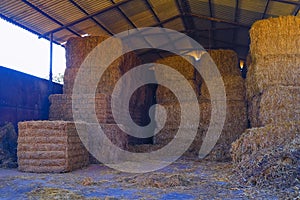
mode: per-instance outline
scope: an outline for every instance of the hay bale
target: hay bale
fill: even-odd
[[[250,122],[252,127],[256,127],[263,126],[267,124],[288,121],[295,121],[300,120],[300,87],[286,86],[280,86],[276,87],[270,87],[265,90],[262,94],[254,97],[249,103],[249,109],[248,113]]]
[[[87,124],[87,141],[85,141],[85,144],[88,145],[88,149],[95,154],[91,155],[93,162],[96,159],[92,156],[98,157],[102,157],[106,163],[117,163],[121,161],[122,159],[121,155],[119,153],[116,149],[117,146],[121,149],[126,150],[128,149],[128,138],[127,134],[122,131],[119,127],[121,125],[113,124],[100,124],[101,128],[108,139],[109,140],[110,140],[113,145],[112,146],[105,142],[104,138],[101,138],[101,136],[98,132],[98,128],[97,128],[99,124],[93,124],[91,123]]]
[[[296,136],[299,132],[300,128],[300,121],[291,121],[289,122],[285,122],[273,124],[269,124],[263,127],[247,129],[238,140],[235,141],[232,145],[232,150],[231,148],[233,162],[238,163],[249,157],[250,155],[260,151],[263,149],[271,148],[275,149],[283,145],[292,141]]]
[[[0,128],[0,168],[13,168],[17,167],[17,134],[15,130],[14,126],[12,123],[8,123],[1,127]]]
[[[58,121],[30,121],[26,122],[20,122],[18,125],[19,129],[18,144],[18,148],[17,152],[18,158],[19,170],[27,172],[66,172],[87,166],[88,162],[88,153],[77,134],[76,128],[74,122]],[[84,126],[86,125],[82,124],[80,125]]]
[[[69,39],[68,40],[66,44],[66,64],[67,68],[79,68],[82,63],[88,54],[99,44],[108,38],[110,36],[106,36],[102,35],[103,36],[93,36],[81,38],[79,37],[73,37]]]
[[[113,64],[108,67],[99,80],[95,93],[100,93],[111,94],[113,90],[115,85],[122,75],[121,72],[120,67],[119,69],[120,65],[116,60]],[[63,93],[66,94],[72,94],[73,92],[73,88],[74,84],[79,68],[67,68],[65,69],[64,78]],[[91,77],[93,77],[97,78],[94,73],[91,73],[89,77],[88,78],[94,79]],[[85,90],[80,92],[84,93],[83,94],[87,92]]]
[[[177,90],[174,91],[174,95],[173,92],[172,93],[170,89],[161,85],[158,85],[156,92],[156,102],[159,103],[167,103],[176,102],[178,101],[175,95],[175,94],[179,94],[183,96],[184,97],[184,101],[194,101],[193,96],[194,98],[194,95],[197,97],[201,96],[200,95],[199,89],[200,85],[195,82],[197,81],[192,80],[188,80],[189,84],[190,84],[194,91],[194,94],[191,94],[189,92],[182,89],[181,84],[185,84],[184,83],[183,81],[172,81],[172,84],[176,86]]]
[[[245,102],[241,101],[227,101],[227,107],[225,123],[223,129],[223,130],[234,133],[240,134],[248,127],[248,123],[246,111],[246,106]],[[168,129],[175,129],[179,127],[181,119],[181,109],[179,103],[171,103],[169,104],[160,104],[162,107],[163,105],[167,112],[167,118],[166,122],[163,126],[162,122],[160,119],[161,114],[158,109],[156,112],[156,122],[159,127],[163,127],[162,126]],[[211,116],[211,102],[206,100],[201,100],[199,104],[200,114],[200,121],[199,126],[204,129],[208,128]],[[196,122],[192,114],[184,117],[191,123],[185,124],[182,126],[186,128],[193,126],[191,125]],[[188,103],[185,103],[185,106],[193,106]]]
[[[72,95],[70,94],[55,94],[49,96],[50,104],[51,102],[49,113],[49,120],[60,120],[71,121],[73,120],[72,103]],[[92,102],[93,100],[95,103],[95,110],[97,118],[100,124],[101,123],[115,123],[112,115],[111,108],[111,98],[104,94],[95,94],[95,98],[90,95],[91,97],[84,100],[85,102],[82,103],[82,108],[80,109],[85,109],[87,110],[94,109]],[[83,121],[89,122],[93,122],[93,119],[90,112],[85,112],[86,116],[82,116],[82,119],[86,119]]]
[[[247,117],[246,103],[242,101],[227,101],[226,107],[226,117],[223,129],[230,132],[239,133],[241,134],[247,127],[248,126]],[[212,107],[211,106],[211,102],[206,100],[201,100],[199,105],[200,107],[200,127],[204,128],[208,128],[211,116],[211,111]]]
[[[193,65],[192,65],[186,60],[183,57],[179,56],[170,56],[162,59],[157,60],[156,63],[163,64],[168,66],[176,70],[188,80],[195,80],[197,84],[201,84],[201,78],[199,74]],[[169,73],[155,73],[156,77],[161,77],[158,79],[163,80],[177,81],[177,80],[181,78],[173,75],[174,74],[170,75]]]
[[[287,122],[275,124],[271,124],[261,128],[255,128],[249,129],[244,133],[240,139],[233,143],[231,152],[237,174],[247,183],[263,187],[269,187],[281,189],[293,186],[300,183],[298,178],[300,175],[299,169],[300,161],[300,139],[299,135],[300,125],[300,121],[294,122]]]
[[[218,50],[209,50],[208,52],[210,56],[218,68],[219,71],[222,76],[225,75],[234,75],[241,76],[241,72],[238,66],[238,57],[235,51],[229,50],[220,49]]]
[[[270,55],[262,59],[258,59],[250,65],[246,79],[247,97],[249,99],[253,98],[252,97],[261,93],[269,87],[278,85],[287,86],[300,86],[300,57],[296,55]]]
[[[281,16],[277,18],[272,18],[256,21],[252,26],[250,30],[250,41],[251,39],[250,49],[253,60],[262,59],[266,56],[273,55],[284,55],[288,54],[295,55],[300,55],[300,48],[299,50],[300,43],[300,21],[299,17],[291,16]]]
[[[224,75],[222,77],[224,84],[226,95],[226,99],[229,100],[237,100],[244,101],[245,99],[245,87],[244,80],[241,76],[231,75]],[[201,98],[208,99],[210,99],[210,95],[206,84],[205,81],[201,86],[200,92],[201,94]],[[218,85],[214,85],[215,82],[213,77],[210,81],[210,84],[214,86],[214,88],[219,87]]]
[[[230,159],[230,155],[229,151],[232,143],[234,141],[245,131],[248,126],[246,111],[246,107],[245,102],[241,101],[227,101],[227,109],[225,123],[220,137],[215,148],[206,159],[210,160],[219,161],[225,161]],[[172,103],[170,104],[160,104],[166,108],[168,117],[163,129],[159,133],[154,136],[154,140],[155,144],[161,145],[165,145],[169,143],[175,136],[178,130],[180,123],[180,119],[181,115],[180,106],[177,102],[177,104]],[[186,156],[193,157],[197,157],[204,137],[205,137],[209,125],[211,114],[211,102],[202,100],[199,105],[200,111],[200,122],[197,134],[193,142],[190,147],[185,154]],[[188,121],[192,123],[188,124],[184,124],[182,128],[186,131],[190,131],[189,126],[190,128],[195,120],[190,114]],[[156,120],[158,125],[161,126],[163,125],[159,120],[160,113],[156,111]]]

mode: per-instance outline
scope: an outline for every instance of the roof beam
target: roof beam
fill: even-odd
[[[214,41],[215,36],[215,32],[212,30],[212,34],[209,30],[209,46],[211,43],[211,36],[213,37],[212,40],[214,44],[215,47],[215,39]],[[207,2],[209,3],[210,17],[213,17],[213,10],[212,1],[210,0]],[[213,21],[210,21],[210,25],[211,29],[213,29],[215,28],[215,25]]]
[[[261,19],[264,19],[267,12],[269,6],[270,0],[267,0],[266,3],[264,11],[262,15]]]
[[[101,10],[94,13],[88,15],[84,17],[67,24],[58,28],[45,33],[39,36],[41,37],[45,37],[51,33],[54,33],[60,31],[64,29],[66,29],[71,26],[73,26],[79,23],[91,18],[108,11],[115,8],[119,6],[127,3],[133,0],[124,0],[122,1],[117,3]]]
[[[247,45],[235,43],[230,42],[222,40],[215,39],[215,41],[224,43],[225,44],[232,45],[230,46],[235,45],[233,46],[247,47],[248,49],[249,45]],[[198,35],[199,37],[209,39],[209,37],[200,35]],[[183,30],[185,31],[179,31],[183,33],[187,32],[185,30]]]
[[[158,16],[154,10],[152,6],[149,2],[148,0],[145,0],[145,2],[148,8],[158,23],[162,23],[161,22]],[[163,27],[163,24],[158,25],[161,27]]]
[[[179,18],[183,15],[187,15],[198,18],[206,20],[218,22],[223,23],[229,24],[231,25],[240,27],[249,29],[250,27],[250,26],[238,23],[239,22],[230,22],[219,18],[209,17],[204,15],[192,14],[188,14],[184,13],[184,14],[181,15],[181,14],[174,16],[168,19],[164,20],[159,23],[152,25],[152,27],[160,26],[161,25],[177,19],[178,18]]]
[[[176,0],[176,4],[181,14],[188,13],[186,14],[191,14],[191,10],[189,2],[185,0]],[[187,15],[182,15],[182,19],[184,24],[185,29],[194,29],[195,27],[194,21],[193,20],[191,16]]]
[[[118,10],[121,14],[127,21],[129,23],[130,23],[133,28],[137,29],[137,27],[129,18],[120,7],[117,7]],[[151,46],[151,44],[146,40],[147,39],[143,37],[143,39],[147,44]],[[109,0],[114,4],[115,4],[114,0]]]
[[[121,9],[118,5],[117,9],[126,20],[133,28],[137,28],[137,27],[129,18],[123,11],[122,9],[121,11]],[[114,0],[110,0],[111,3],[114,4],[115,4]]]
[[[30,7],[44,16],[51,20],[57,24],[59,24],[61,26],[65,25],[63,24],[46,13],[37,7],[32,4],[26,0],[23,0],[21,1]],[[78,36],[80,36],[82,35],[74,31],[69,28],[67,28],[67,30],[74,34]]]
[[[239,0],[236,0],[235,5],[235,11],[234,22],[237,23],[238,22],[238,18],[240,13],[239,12]],[[235,43],[237,34],[237,30],[236,28],[233,32],[232,43]]]
[[[285,0],[271,0],[274,1],[283,3],[296,5],[300,5],[300,4],[299,0],[298,2]]]
[[[101,28],[107,32],[108,34],[113,35],[113,33],[104,26],[98,21],[92,17],[90,19]],[[87,15],[89,15],[89,13],[85,10],[78,4],[73,0],[67,0],[74,5],[76,7],[82,12]]]
[[[222,19],[214,17],[209,17],[204,15],[194,14],[186,14],[186,13],[183,15],[188,15],[194,17],[207,20],[216,22],[229,24],[235,26],[237,26],[245,28],[250,28],[250,26],[238,23],[239,22],[232,22]]]
[[[300,5],[298,5],[298,7],[297,5],[295,9],[292,14],[292,15],[297,16],[299,12],[300,8]],[[299,2],[300,2],[300,1],[299,0]]]

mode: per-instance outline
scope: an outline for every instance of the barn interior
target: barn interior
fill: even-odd
[[[1,78],[0,95],[0,121],[2,138],[11,138],[8,146],[2,144],[4,154],[9,155],[9,163],[3,167],[16,167],[20,172],[41,173],[68,173],[96,165],[105,165],[120,171],[134,173],[155,171],[182,159],[182,166],[194,166],[201,163],[209,163],[213,166],[228,164],[234,173],[232,180],[243,185],[274,190],[277,196],[263,196],[273,198],[300,198],[300,135],[300,1],[296,0],[110,0],[101,1],[65,0],[4,0],[0,6],[0,17],[49,41],[49,80],[42,83],[38,80],[21,75],[7,76],[5,69],[0,69]],[[66,65],[62,86],[52,81],[53,44],[59,44],[66,49]],[[192,199],[201,197],[194,194],[197,186],[186,185],[176,175],[177,187],[194,188]],[[127,75],[140,66],[146,66],[145,71],[137,71],[134,76]],[[24,107],[31,107],[29,112],[16,109],[23,102],[27,103]],[[13,78],[18,80],[16,86],[3,86]],[[168,66],[181,75],[172,73],[161,66]],[[17,92],[22,93],[20,102],[14,101]],[[99,126],[105,134],[98,138]],[[130,77],[119,84],[122,77]],[[93,183],[87,178],[88,185]],[[102,64],[94,64],[95,60]],[[21,88],[29,85],[26,90]],[[137,135],[132,134],[137,130]]]

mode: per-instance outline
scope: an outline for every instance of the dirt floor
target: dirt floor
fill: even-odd
[[[281,191],[276,191],[271,188],[263,189],[239,184],[237,180],[233,181],[233,171],[230,163],[216,163],[204,161],[194,161],[181,159],[171,165],[156,172],[141,174],[135,174],[125,173],[114,170],[102,165],[91,165],[84,169],[74,171],[70,173],[52,174],[44,174],[26,173],[20,172],[16,169],[0,169],[0,199],[106,199],[189,199],[286,199],[287,196]]]

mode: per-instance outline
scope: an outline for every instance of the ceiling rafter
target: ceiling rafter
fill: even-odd
[[[90,18],[90,19],[101,28],[107,32],[108,34],[113,35],[113,33],[107,28],[98,21],[93,17]],[[76,7],[82,12],[86,15],[89,15],[89,13],[85,10],[78,4],[73,0],[67,0],[74,5]]]
[[[79,23],[84,21],[101,14],[113,9],[119,6],[127,3],[133,0],[124,0],[122,1],[110,6],[103,9],[94,13],[88,15],[84,17],[67,24],[58,28],[45,33],[39,36],[41,37],[45,37],[50,34],[53,33],[54,33],[75,25]]]
[[[266,18],[265,17],[269,6],[270,0],[267,0],[266,3],[264,10],[262,14],[261,20],[262,19]]]
[[[211,30],[213,31],[209,31],[209,39],[208,37],[209,41],[209,46],[211,46],[211,41],[213,41],[213,46],[215,46],[215,42],[214,38],[216,37],[215,35],[215,31]],[[212,18],[213,16],[213,11],[212,0],[208,0],[209,8],[210,17]],[[212,21],[210,21],[210,25],[211,29],[214,29],[215,27],[215,23]]]
[[[117,9],[126,20],[133,28],[137,29],[137,26],[132,22],[133,21],[129,19],[129,18],[119,6],[118,5]],[[144,36],[143,39],[149,46],[152,46],[150,42],[149,44],[149,42]],[[115,4],[114,0],[109,0],[114,4]]]
[[[300,8],[300,5],[297,5],[295,9],[292,14],[292,15],[297,16],[299,12]],[[300,0],[299,1],[300,3]]]
[[[30,2],[26,0],[22,0],[23,4],[24,3],[36,11],[52,21],[61,26],[64,26],[64,24],[60,22],[43,11],[34,5],[30,3]],[[66,29],[75,35],[80,36],[82,35],[69,28]]]
[[[149,2],[148,0],[145,0],[145,2],[148,8],[158,23],[162,23],[161,22],[158,16],[154,10],[152,6]],[[163,27],[163,24],[158,25],[161,27]]]
[[[283,3],[296,5],[300,5],[300,4],[299,0],[298,2],[285,0],[271,0],[274,1]]]
[[[236,23],[238,23],[239,13],[240,15],[239,10],[239,0],[236,0],[235,2],[235,6],[234,21]],[[233,45],[235,43],[237,35],[237,31],[236,28],[233,32],[232,41]]]

